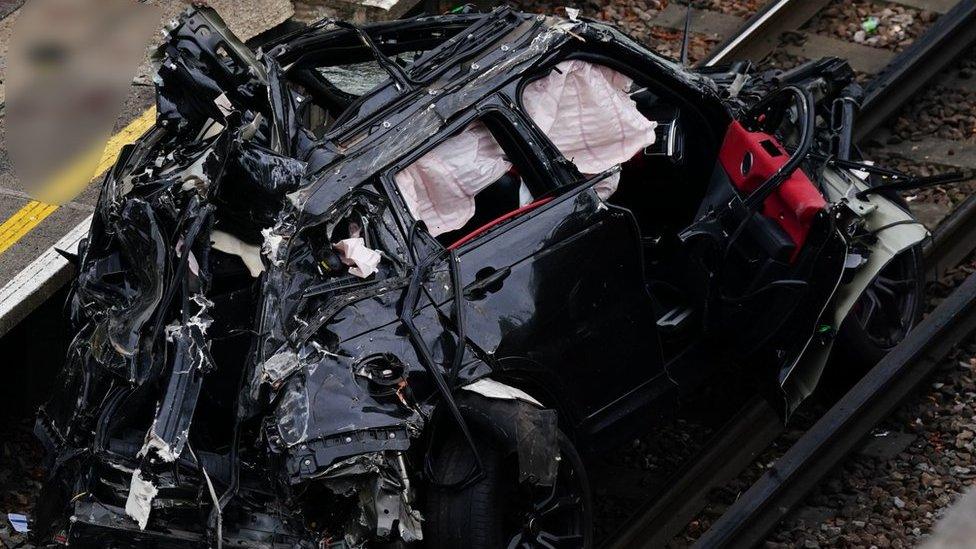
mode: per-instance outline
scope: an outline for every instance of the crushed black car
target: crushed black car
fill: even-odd
[[[69,306],[75,333],[55,396],[41,409],[36,430],[49,452],[50,476],[36,514],[35,541],[44,545],[102,546],[387,547],[589,547],[594,543],[590,492],[582,457],[647,427],[647,412],[675,392],[690,392],[721,370],[749,378],[786,419],[814,389],[834,348],[842,346],[867,366],[902,339],[920,315],[920,241],[927,235],[892,191],[922,183],[862,160],[850,140],[861,91],[848,64],[835,58],[811,62],[787,72],[755,72],[748,63],[696,71],[662,58],[607,23],[527,14],[502,7],[488,13],[463,13],[362,25],[326,20],[252,51],[233,37],[213,10],[195,7],[168,26],[157,56],[157,125],[124,153],[105,179],[89,236],[80,247]]]

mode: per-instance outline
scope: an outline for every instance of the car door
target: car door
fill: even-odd
[[[472,342],[494,358],[499,369],[507,374],[529,377],[554,389],[553,393],[565,397],[579,419],[599,423],[600,412],[610,413],[610,403],[627,401],[626,395],[650,397],[640,393],[651,380],[663,373],[660,347],[649,296],[643,283],[641,251],[637,226],[630,212],[606,204],[593,189],[602,176],[569,188],[541,204],[537,202],[526,212],[510,219],[458,248],[468,334]]]

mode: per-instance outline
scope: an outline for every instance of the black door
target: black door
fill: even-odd
[[[649,381],[662,374],[661,351],[648,293],[644,286],[638,228],[630,212],[605,204],[593,189],[594,180],[561,193],[551,201],[503,223],[458,249],[465,299],[467,332],[473,343],[495,358],[500,369],[510,374],[531,377],[568,400],[566,407],[572,409],[577,421],[593,420],[613,409],[609,405],[644,388]]]

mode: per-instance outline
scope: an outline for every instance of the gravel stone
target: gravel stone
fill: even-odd
[[[884,48],[899,51],[911,44],[938,17],[934,12],[919,10],[896,4],[877,2],[869,0],[834,0],[831,4],[812,19],[804,29],[820,34],[831,36],[874,47]],[[865,30],[863,23],[871,17],[878,20],[878,27],[872,32]]]

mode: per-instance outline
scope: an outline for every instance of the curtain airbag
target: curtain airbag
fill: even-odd
[[[571,160],[583,175],[596,175],[625,162],[654,142],[657,123],[644,117],[628,92],[633,83],[632,79],[612,69],[580,60],[562,61],[547,75],[526,85],[522,98],[526,112],[566,158]],[[604,198],[615,192],[619,176],[604,181],[597,189]]]
[[[627,93],[634,81],[610,68],[578,60],[560,62],[551,73],[527,85],[523,95],[523,104],[528,114],[566,158],[570,159],[584,175],[596,175],[623,163],[654,142],[656,123],[645,118]],[[474,216],[476,194],[500,178],[512,167],[503,150],[483,123],[476,121],[436,147],[396,175],[395,181],[412,215],[417,219],[425,222],[430,233],[435,236],[461,228]],[[595,187],[600,197],[607,198],[615,191],[620,174],[605,179]]]
[[[480,191],[500,178],[513,166],[505,157],[503,150],[483,123],[475,121],[458,134],[446,140],[406,168],[395,175],[395,181],[414,218],[425,222],[430,233],[434,236],[461,228],[473,217],[475,209],[474,196]]]

